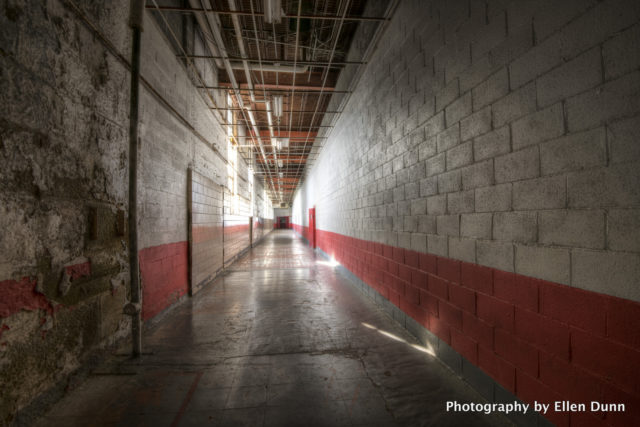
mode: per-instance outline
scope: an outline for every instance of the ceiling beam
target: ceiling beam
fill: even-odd
[[[235,11],[219,9],[214,9],[192,8],[182,7],[164,6],[146,5],[146,9],[152,9],[158,11],[192,13],[205,13],[207,12],[226,15],[251,16],[264,17],[263,13],[247,11]],[[348,21],[364,21],[379,22],[388,21],[388,19],[383,17],[348,16],[324,15],[308,15],[286,14],[283,17],[291,19],[313,19],[317,20]]]
[[[244,60],[253,63],[288,65],[292,64],[318,66],[327,66],[329,65],[339,67],[346,65],[363,65],[367,62],[355,61],[333,61],[330,63],[326,61],[316,61],[290,60],[255,58],[227,57],[229,60],[236,61],[240,61]],[[205,59],[224,59],[225,57],[221,56],[205,55],[177,55],[178,58]]]
[[[314,87],[314,90],[301,90],[295,89],[295,95],[300,94],[306,94],[321,95],[325,96],[333,94],[350,94],[352,91],[343,91],[333,90],[333,88],[326,88],[321,92],[321,87]],[[279,93],[288,94],[291,92],[291,88],[289,85],[289,89],[274,89],[264,88],[262,89],[271,93]],[[196,88],[201,89],[210,89],[231,90],[231,87],[223,86],[196,86]],[[239,88],[238,90],[242,92],[247,92],[250,90],[247,88]],[[220,84],[224,85],[225,83],[221,82]],[[259,85],[255,85],[256,89]]]

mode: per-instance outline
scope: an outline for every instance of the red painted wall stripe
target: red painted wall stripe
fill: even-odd
[[[143,249],[139,251],[139,257],[143,300],[142,309],[142,316],[144,320],[150,319],[175,302],[188,292],[188,242],[177,242]]]
[[[550,411],[546,417],[559,426],[577,426],[586,425],[619,426],[640,425],[640,304],[635,302],[456,260],[357,239],[317,229],[317,246],[365,282],[488,374],[496,381],[526,402],[551,402],[563,400],[589,405],[591,401],[626,404],[625,412],[570,413]],[[293,229],[306,238],[308,228],[294,223]]]
[[[36,290],[37,282],[37,278],[25,277],[20,281],[10,280],[0,281],[0,292],[2,296],[0,299],[0,318],[5,318],[22,310],[32,311],[40,309],[44,310],[51,314],[53,313],[53,308],[51,304],[44,295],[40,293]]]

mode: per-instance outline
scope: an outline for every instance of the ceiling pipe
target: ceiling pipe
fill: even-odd
[[[242,59],[242,63],[246,78],[249,91],[250,98],[253,103],[265,103],[266,105],[267,114],[269,125],[269,131],[272,138],[274,133],[273,129],[270,103],[267,99],[257,100],[255,96],[254,89],[248,62],[245,58],[247,58],[239,20],[237,15],[231,15],[232,19],[236,38]],[[229,7],[232,12],[237,10],[235,0],[228,0]],[[277,174],[279,172],[278,168],[276,148],[272,146],[273,154],[276,161],[275,165]],[[297,67],[290,67],[292,71],[296,71]],[[259,69],[263,70],[262,67]]]
[[[275,64],[268,64],[270,65],[263,64],[262,67],[250,66],[248,64],[248,60],[244,60],[241,62],[231,62],[231,67],[234,69],[245,69],[246,74],[246,66],[253,71],[260,71],[260,69],[267,72],[290,73],[306,73],[309,69],[308,65],[295,67],[291,66],[287,66]]]
[[[216,16],[209,12],[212,10],[208,0],[188,0],[191,7],[195,8],[200,6],[206,11],[203,18],[199,13],[195,15],[202,32],[211,33],[215,42],[215,46],[211,41],[208,33],[204,40],[212,54],[216,55],[216,53],[223,57],[221,67],[219,68],[225,68],[231,82],[238,105],[242,111],[245,108],[243,100],[228,57],[222,37],[219,23]],[[249,119],[252,124],[259,148],[263,158],[266,164],[267,159],[263,143],[251,112],[247,111]],[[275,188],[271,174],[268,173],[272,188]]]
[[[237,15],[231,15],[232,23],[233,21],[234,30],[240,53],[242,60],[242,67],[244,70],[247,83],[250,89],[250,96],[252,102],[256,102],[252,83],[251,74],[249,69],[249,65],[246,59],[247,57],[243,39],[241,33],[241,29],[238,17]],[[228,0],[229,6],[232,11],[236,11],[236,7],[235,0]]]

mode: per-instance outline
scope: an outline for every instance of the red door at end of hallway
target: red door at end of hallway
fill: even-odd
[[[316,247],[316,221],[315,208],[309,208],[309,221],[308,238],[310,246],[315,249]]]

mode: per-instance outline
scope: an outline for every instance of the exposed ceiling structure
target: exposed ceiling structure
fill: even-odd
[[[201,78],[196,82],[211,101],[211,108],[217,112],[225,125],[229,122],[243,124],[243,132],[235,131],[239,152],[254,169],[256,175],[262,175],[274,206],[291,203],[296,188],[301,184],[305,170],[316,158],[350,92],[336,87],[342,72],[348,67],[361,67],[366,62],[364,57],[348,60],[350,47],[359,25],[373,25],[379,31],[390,16],[364,16],[367,0],[195,0],[173,1],[149,0],[146,7],[163,17],[170,15],[191,15],[206,45],[205,54],[197,53],[185,43],[179,46],[176,53],[187,62],[210,60],[217,74],[214,85]],[[338,96],[342,102],[335,102]]]

